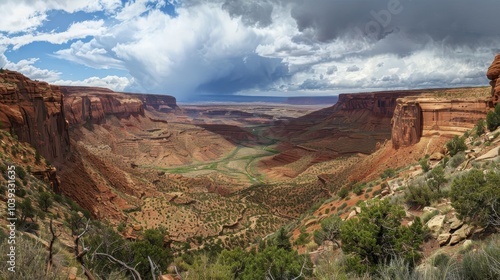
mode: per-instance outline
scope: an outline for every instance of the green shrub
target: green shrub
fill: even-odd
[[[490,171],[485,174],[480,170],[474,168],[465,175],[455,179],[452,183],[450,194],[453,208],[455,208],[461,219],[465,219],[471,223],[483,226],[487,226],[493,224],[500,224],[500,217],[495,213],[500,213],[500,175],[493,171]]]
[[[362,210],[355,218],[343,222],[340,232],[343,252],[347,254],[347,269],[361,275],[366,272],[374,273],[380,265],[389,263],[396,258],[400,258],[411,267],[418,261],[420,257],[419,248],[423,242],[424,236],[424,230],[420,220],[417,216],[410,227],[401,225],[402,220],[405,216],[405,212],[403,208],[399,206],[390,204],[388,200],[379,200],[370,202],[369,206],[361,206]]]
[[[359,196],[360,195],[363,193],[363,186],[360,184],[358,184],[354,186],[353,191],[355,194]]]
[[[479,136],[480,136],[485,133],[485,128],[484,130],[485,125],[485,121],[483,119],[479,119],[475,127],[476,131],[476,135]]]
[[[500,127],[500,103],[499,103],[495,106],[495,110],[493,111],[489,111],[486,118],[486,124],[488,128],[490,131],[494,131],[499,125]]]
[[[451,140],[446,143],[446,146],[451,156],[453,156],[457,154],[458,152],[467,150],[467,147],[465,143],[465,139],[461,137],[459,137],[455,135]]]
[[[348,188],[343,187],[345,188],[340,189],[340,191],[336,194],[342,199],[343,199],[347,197],[349,193],[350,192],[346,189]]]
[[[449,164],[452,168],[456,168],[462,163],[465,161],[465,154],[461,152],[455,155],[450,159]]]
[[[420,161],[419,159],[419,163],[424,173],[428,172],[430,170],[430,166],[427,159],[423,158]]]
[[[426,184],[422,184],[422,185],[415,186],[413,185],[409,185],[405,192],[405,200],[408,205],[413,207],[415,206],[420,208],[431,205],[431,202],[435,200],[435,195],[432,191]]]
[[[394,169],[390,168],[389,168],[385,170],[384,171],[381,175],[380,177],[383,179],[391,178],[395,176],[396,175],[396,171]]]

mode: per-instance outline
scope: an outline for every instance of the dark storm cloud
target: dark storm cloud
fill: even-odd
[[[500,30],[495,23],[500,7],[500,1],[493,0],[376,0],[304,0],[298,2],[291,13],[297,23],[299,30],[303,31],[307,29],[314,30],[315,39],[322,41],[328,41],[349,34],[362,35],[374,35],[375,39],[381,39],[394,32],[404,32],[411,36],[429,36],[433,39],[451,44],[467,44],[473,46],[477,44],[477,39],[496,36],[500,35]]]
[[[288,75],[288,68],[282,63],[281,59],[262,57],[254,54],[243,58],[232,58],[229,62],[232,66],[228,74],[224,76],[201,85],[196,89],[200,92],[205,93],[230,94],[242,90],[256,88],[265,89],[275,81]]]
[[[241,0],[227,0],[222,6],[222,8],[228,11],[231,16],[241,16],[244,23],[248,25],[255,25],[263,27],[270,25],[273,22],[271,17],[273,10],[273,5],[271,2],[264,0],[253,1]]]

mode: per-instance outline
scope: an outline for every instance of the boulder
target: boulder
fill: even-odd
[[[430,230],[433,237],[437,238],[440,233],[444,223],[445,215],[437,215],[435,216],[427,222],[427,226]]]
[[[440,246],[446,245],[450,240],[451,238],[451,234],[447,233],[442,234],[438,235],[437,240]]]
[[[452,234],[450,242],[450,245],[452,245],[456,244],[465,239],[469,236],[473,229],[473,227],[469,225],[465,224]]]
[[[350,219],[356,216],[356,214],[357,214],[355,210],[352,210],[348,216],[347,219]]]
[[[449,220],[450,224],[450,228],[451,230],[455,230],[459,228],[463,225],[463,221],[462,221],[455,216],[454,216]]]
[[[472,246],[472,240],[465,240],[463,244],[462,245],[463,248],[467,250],[468,249]]]
[[[438,152],[434,153],[429,157],[429,160],[438,161],[443,159],[444,157],[444,155],[442,153]]]

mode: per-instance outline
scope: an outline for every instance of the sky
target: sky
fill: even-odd
[[[1,19],[0,24],[0,67],[18,71],[31,78],[61,85],[102,86],[118,91],[139,92],[174,95],[179,100],[195,99],[202,95],[244,95],[267,96],[332,95],[344,92],[372,91],[377,90],[489,85],[484,73],[500,49],[500,28],[497,23],[500,1],[496,0],[33,0],[0,0]]]

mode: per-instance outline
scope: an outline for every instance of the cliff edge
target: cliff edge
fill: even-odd
[[[50,161],[60,161],[69,153],[70,147],[70,142],[68,130],[68,124],[65,119],[63,94],[58,86],[50,85],[45,82],[34,81],[15,71],[3,70],[0,73],[0,118],[1,128],[8,131],[17,136],[20,141],[30,143],[43,156]]]

